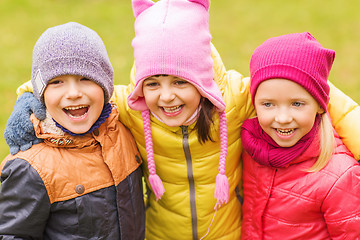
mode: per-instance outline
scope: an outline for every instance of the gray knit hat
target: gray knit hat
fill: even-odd
[[[72,22],[49,28],[42,34],[36,43],[33,50],[32,74],[31,78],[34,94],[40,101],[44,102],[43,95],[45,89],[49,81],[54,78],[61,75],[80,75],[92,80],[104,89],[105,103],[107,103],[113,94],[114,86],[114,72],[103,41],[97,33],[89,28],[78,23]]]

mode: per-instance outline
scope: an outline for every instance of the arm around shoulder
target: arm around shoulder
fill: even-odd
[[[360,160],[360,108],[358,104],[329,82],[330,88],[330,101],[328,106],[328,110],[331,117],[332,122],[335,129],[344,143],[353,154],[356,160]]]
[[[18,96],[21,96],[23,93],[28,92],[33,92],[33,87],[31,82],[30,80],[24,83],[20,86],[17,88],[16,92]]]

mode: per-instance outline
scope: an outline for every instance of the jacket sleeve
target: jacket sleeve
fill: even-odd
[[[360,109],[359,105],[329,82],[330,88],[330,101],[328,105],[328,110],[334,127],[337,132],[344,143],[353,154],[356,160],[360,160]]]
[[[26,92],[33,92],[33,87],[30,80],[24,83],[20,86],[18,88],[16,91],[17,95],[19,96]]]
[[[47,220],[49,216],[50,208],[50,201],[44,184],[37,172],[32,168],[30,164],[24,160],[18,158],[8,161],[4,166],[1,173],[0,200],[0,239],[42,239]]]
[[[219,54],[214,45],[211,45],[211,56],[214,62],[214,80],[219,87],[223,97],[226,104],[226,111],[228,112],[235,111],[239,112],[238,116],[236,117],[238,121],[231,122],[235,125],[241,124],[245,119],[255,117],[255,110],[252,104],[250,93],[250,78],[244,76],[237,71],[233,70],[226,70],[226,69]]]
[[[118,184],[117,189],[118,210],[120,226],[121,226],[121,239],[126,239],[141,240],[145,238],[145,211],[143,195],[142,169],[139,167],[134,171],[128,177]]]
[[[332,187],[323,203],[322,208],[329,232],[332,239],[360,239],[360,194],[359,196],[360,188],[360,166],[356,164],[351,167],[343,174],[339,178]]]

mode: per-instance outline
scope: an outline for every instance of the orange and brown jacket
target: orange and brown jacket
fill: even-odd
[[[72,136],[50,126],[51,118],[41,122],[32,116],[37,137],[45,140],[26,151],[7,156],[1,165],[0,218],[0,238],[13,236],[21,239],[144,239],[145,223],[145,218],[142,189],[141,159],[131,133],[119,122],[117,109],[114,108],[108,119],[97,129],[91,133],[83,136]]]

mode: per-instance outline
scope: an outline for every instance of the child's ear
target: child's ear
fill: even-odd
[[[318,114],[322,114],[326,112],[325,111],[322,107],[319,106],[319,110],[317,112]]]
[[[152,6],[155,4],[153,1],[149,0],[132,0],[132,1],[133,12],[136,19],[143,11]]]

